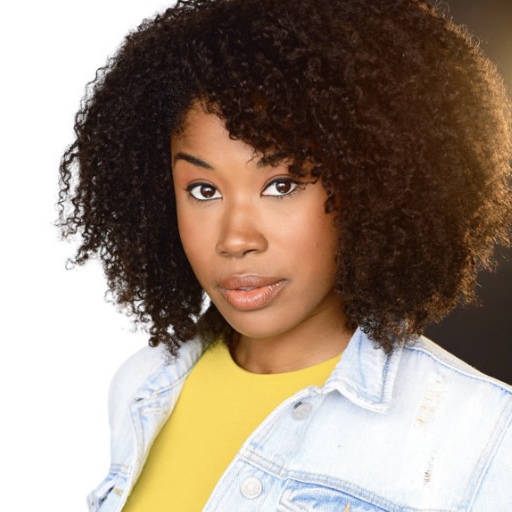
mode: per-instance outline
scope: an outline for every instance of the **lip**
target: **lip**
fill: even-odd
[[[251,275],[234,275],[222,279],[219,283],[218,289],[226,301],[233,307],[238,310],[245,311],[251,311],[261,309],[271,303],[284,287],[286,283],[285,279],[267,276]]]

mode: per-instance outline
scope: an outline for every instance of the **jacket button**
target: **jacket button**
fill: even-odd
[[[254,477],[248,477],[241,485],[241,491],[244,497],[251,499],[255,499],[261,494],[262,490],[262,484],[260,480]]]
[[[307,418],[311,413],[313,406],[309,403],[299,402],[294,405],[293,412],[292,414],[295,419],[299,420],[303,420]]]

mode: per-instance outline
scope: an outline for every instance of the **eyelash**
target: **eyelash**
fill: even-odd
[[[284,183],[293,186],[292,190],[284,194],[261,194],[266,196],[273,197],[279,199],[283,199],[291,196],[299,192],[305,188],[305,183],[298,180],[287,177],[279,177],[270,181],[265,187],[263,191],[268,190],[272,186],[276,186],[279,184]]]
[[[268,197],[272,197],[278,199],[283,199],[291,196],[299,192],[304,189],[307,183],[294,179],[286,177],[277,177],[266,184],[261,195]],[[217,188],[209,183],[205,182],[196,182],[187,186],[185,190],[188,192],[190,198],[195,201],[203,203],[216,199],[220,199],[222,196],[219,197],[203,198],[196,197],[193,193],[194,190],[201,187],[208,187],[214,191],[214,196],[219,193]],[[283,194],[265,194],[263,193],[272,186],[276,186],[282,183],[289,184],[294,187],[291,191]]]
[[[198,202],[206,202],[210,201],[214,199],[219,199],[216,197],[206,198],[202,199],[194,196],[193,191],[196,189],[203,187],[208,187],[214,191],[214,195],[218,193],[217,188],[210,184],[206,182],[196,182],[188,185],[185,189],[188,193],[190,198]]]

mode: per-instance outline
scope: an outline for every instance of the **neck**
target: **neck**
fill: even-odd
[[[345,315],[341,315],[330,322],[321,321],[322,330],[318,329],[319,322],[313,321],[284,333],[265,338],[252,338],[237,333],[231,347],[232,356],[237,365],[250,372],[264,374],[283,373],[303,369],[325,361],[341,354],[347,345],[354,331],[347,329]]]

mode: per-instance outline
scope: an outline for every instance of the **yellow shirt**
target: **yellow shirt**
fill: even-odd
[[[202,511],[216,484],[244,442],[265,418],[282,402],[300,390],[311,385],[322,386],[339,360],[339,356],[305,369],[277,374],[255,374],[244,370],[235,364],[225,344],[217,343],[203,354],[187,379],[175,408],[154,443],[141,475],[122,512],[166,512],[171,511],[187,512]]]

